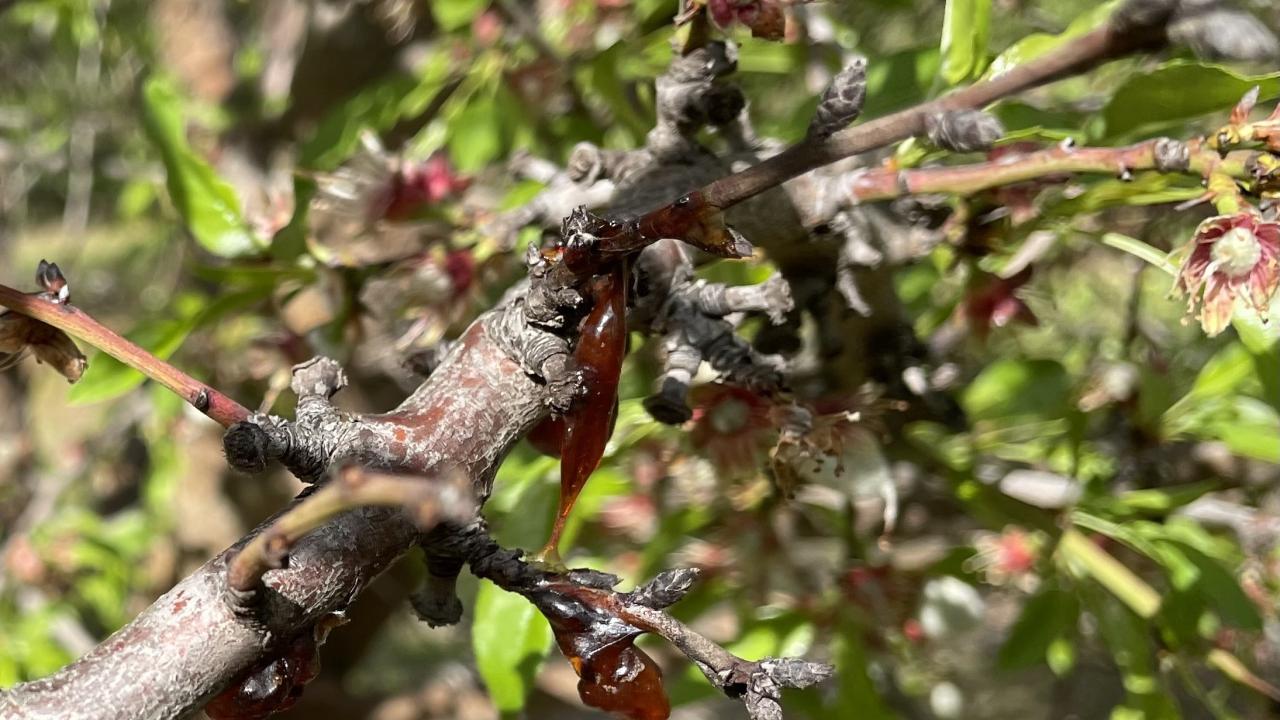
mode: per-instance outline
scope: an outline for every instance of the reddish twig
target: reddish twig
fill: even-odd
[[[915,194],[940,193],[963,196],[1002,186],[1060,175],[1091,174],[1109,174],[1121,177],[1136,171],[1176,172],[1205,177],[1215,171],[1243,180],[1249,178],[1249,162],[1257,154],[1250,151],[1236,151],[1223,156],[1205,147],[1202,140],[1196,139],[1183,143],[1165,138],[1160,138],[1120,148],[1076,148],[1065,145],[992,161],[965,165],[901,170],[886,167],[870,169],[856,175],[851,181],[849,190],[854,199],[861,201],[885,200]]]
[[[0,305],[50,325],[101,350],[170,389],[203,413],[225,427],[248,418],[252,412],[227,396],[190,376],[106,327],[78,308],[66,303],[56,303],[35,295],[30,295],[0,284]]]

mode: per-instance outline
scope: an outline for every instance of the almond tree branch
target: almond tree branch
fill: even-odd
[[[30,295],[0,284],[0,305],[48,324],[99,349],[165,386],[217,422],[226,427],[249,417],[250,411],[224,394],[197,380],[106,327],[78,308],[66,303],[53,302],[37,295]]]
[[[362,507],[341,514],[291,545],[288,566],[265,572],[251,618],[227,598],[227,565],[268,523],[184,580],[92,652],[49,677],[0,693],[0,718],[144,720],[179,717],[195,711],[260,660],[332,612],[341,611],[398,557],[414,545],[445,557],[462,533],[438,530],[426,536],[400,508]],[[501,305],[474,322],[423,385],[391,412],[373,415],[345,414],[326,404],[334,383],[325,378],[306,399],[306,417],[291,425],[231,408],[222,420],[240,420],[248,456],[287,459],[296,448],[297,425],[316,437],[306,448],[304,469],[315,476],[337,463],[348,460],[381,471],[429,476],[454,467],[466,473],[478,497],[485,498],[501,460],[518,439],[567,396],[567,332],[550,332],[569,298],[552,295],[554,283],[536,298],[527,284],[512,290]],[[825,137],[820,133],[749,170],[710,182],[705,193],[713,210],[734,204],[831,161],[922,133],[929,117],[947,110],[980,107],[996,99],[1161,41],[1169,12],[1157,11],[1152,19],[1134,22],[1132,13],[1004,75],[915,108]],[[147,364],[148,356],[71,308],[30,307],[20,294],[0,293],[0,301],[52,324],[122,354],[134,367],[150,367],[166,385],[194,400],[202,386],[184,375]],[[675,124],[667,135],[655,138],[635,169],[648,169],[691,143],[684,131],[703,115],[714,125],[730,127],[741,114],[740,98],[711,93],[685,125]],[[696,638],[640,610],[631,609],[626,622],[643,631],[665,634],[714,673],[713,681],[726,690],[743,685],[718,678],[736,662],[700,647]],[[765,713],[780,687],[800,677],[787,668],[772,672],[762,660],[743,693],[758,696]],[[686,185],[686,178],[654,178],[661,191],[707,183],[708,177]],[[671,224],[642,222],[651,236],[685,237],[663,233]],[[1168,6],[1160,0],[1132,0],[1139,8]],[[701,222],[708,218],[682,211],[674,219]],[[487,577],[483,564],[472,562],[473,573]],[[715,85],[696,77],[698,87]]]
[[[1164,29],[1168,15],[1136,19],[1123,8],[1102,27],[1071,40],[1038,58],[992,78],[952,92],[937,99],[835,133],[827,137],[813,136],[750,168],[714,181],[700,190],[709,205],[724,209],[800,175],[843,158],[867,152],[926,132],[928,118],[947,111],[979,109],[997,100],[1060,78],[1082,73],[1103,63],[1146,48],[1158,47],[1165,42]],[[1132,5],[1160,4],[1139,1]]]

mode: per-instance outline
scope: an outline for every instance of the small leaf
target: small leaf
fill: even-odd
[[[517,713],[523,708],[535,677],[549,651],[553,637],[550,626],[535,607],[523,597],[507,592],[488,582],[481,582],[475,604],[475,619],[472,625],[472,644],[477,667],[495,706],[504,716]]]
[[[178,93],[170,82],[152,76],[144,84],[142,92],[145,125],[148,135],[159,151],[166,169],[167,185],[172,201],[190,232],[204,248],[215,255],[230,257],[252,253],[262,244],[252,235],[243,219],[238,199],[230,186],[219,178],[208,163],[191,149],[187,141]]]

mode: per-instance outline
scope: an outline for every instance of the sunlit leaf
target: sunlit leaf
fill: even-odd
[[[515,715],[523,708],[535,677],[550,649],[553,636],[548,622],[528,600],[516,594],[507,592],[488,582],[482,582],[475,603],[475,618],[472,624],[472,645],[478,670],[495,706],[504,716]]]
[[[215,255],[230,257],[251,253],[261,248],[264,244],[252,235],[242,215],[239,201],[230,185],[219,178],[208,163],[193,151],[187,141],[181,98],[171,83],[157,76],[145,81],[142,92],[145,124],[150,138],[159,151],[165,166],[169,195],[189,231],[204,248]]]
[[[1117,139],[1139,131],[1150,133],[1179,122],[1213,113],[1221,113],[1225,123],[1226,114],[1246,91],[1255,86],[1260,86],[1262,98],[1271,98],[1280,93],[1280,73],[1253,76],[1245,75],[1224,66],[1176,59],[1152,71],[1134,75],[1112,94],[1112,99],[1102,111],[1106,129],[1099,139]]]

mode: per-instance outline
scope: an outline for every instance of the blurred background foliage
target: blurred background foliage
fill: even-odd
[[[674,612],[745,657],[792,654],[835,662],[837,679],[787,700],[796,718],[1273,717],[1280,672],[1276,542],[1280,534],[1280,363],[1275,330],[1243,317],[1216,339],[1185,323],[1165,266],[1206,211],[1169,211],[1202,191],[1194,179],[1151,174],[1126,183],[1101,177],[979,199],[1024,214],[971,227],[894,274],[894,287],[918,335],[948,361],[964,423],[922,420],[898,403],[811,392],[813,406],[861,410],[837,470],[829,468],[786,501],[763,469],[776,435],[749,394],[709,384],[699,389],[690,428],[659,426],[640,407],[657,367],[640,337],[625,373],[618,425],[605,463],[585,490],[569,530],[570,560],[639,580],[671,565],[699,565],[709,578]],[[652,125],[653,79],[667,64],[677,0],[277,0],[22,0],[0,4],[0,282],[27,289],[38,259],[57,260],[70,278],[76,303],[146,347],[245,403],[287,414],[289,366],[319,352],[340,358],[355,377],[341,404],[358,411],[390,408],[415,384],[401,358],[455,334],[521,276],[519,257],[484,228],[541,188],[508,172],[506,161],[524,154],[563,162],[576,141],[633,149]],[[0,687],[48,674],[92,647],[183,576],[284,504],[301,486],[286,475],[248,479],[225,469],[218,428],[123,365],[92,353],[85,377],[73,387],[26,359],[0,374]],[[1077,0],[866,0],[791,6],[788,40],[768,44],[740,29],[740,78],[761,133],[792,142],[802,136],[819,91],[851,51],[870,57],[868,118],[1017,64],[1096,24],[1112,6]],[[404,599],[421,570],[407,560],[377,582],[322,651],[325,669],[291,717],[395,718],[583,717],[570,668],[551,653],[549,628],[524,600],[469,582],[463,626],[432,631],[413,620]],[[1115,145],[1163,134],[1188,138],[1217,127],[1243,91],[1260,84],[1264,101],[1280,94],[1275,66],[1218,65],[1179,55],[1127,60],[997,105],[1010,141]],[[522,444],[504,464],[486,513],[502,543],[533,548],[547,536],[557,490],[557,463]],[[339,191],[400,164],[422,169],[428,201],[373,240],[348,231]],[[720,717],[733,712],[680,657],[657,645],[678,718]],[[707,267],[707,277],[744,284],[768,276],[768,259]],[[910,141],[896,151],[903,164],[928,161],[926,150]],[[1034,275],[1009,273],[1035,242]],[[1258,0],[1251,9],[1274,29],[1280,10]],[[882,521],[889,497],[900,504],[892,531]]]

